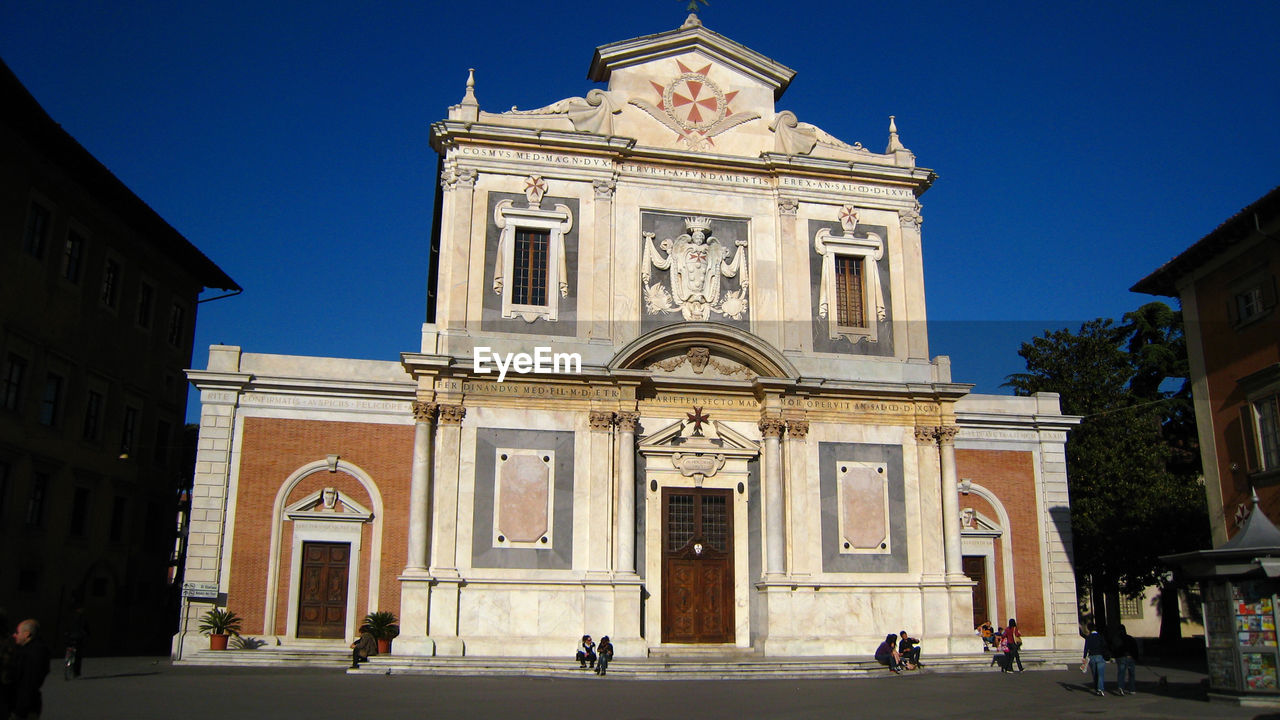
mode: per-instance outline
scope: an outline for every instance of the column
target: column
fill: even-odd
[[[429,508],[429,499],[434,437],[434,420],[437,407],[435,403],[414,401],[413,408],[415,421],[409,511],[407,572],[425,572],[427,565],[427,532],[430,525]]]
[[[639,412],[617,412],[617,457],[618,479],[617,560],[616,571],[627,574],[636,574],[635,535],[636,528],[635,463],[635,431],[639,417]]]
[[[815,521],[816,514],[810,511],[810,501],[812,494],[811,481],[816,481],[816,476],[811,476],[808,470],[807,437],[810,422],[800,419],[787,419],[786,424],[787,480],[786,484],[787,494],[785,500],[791,520],[790,552],[787,563],[792,575],[810,573],[817,557],[812,549],[821,544],[810,541],[813,531],[821,532]]]
[[[954,426],[940,426],[936,430],[940,454],[940,464],[942,488],[943,536],[944,540],[945,571],[950,580],[957,575],[963,575],[961,547],[961,532],[957,491],[957,480],[954,439],[959,429]]]
[[[766,576],[777,576],[785,573],[785,520],[783,496],[784,495],[781,450],[781,435],[785,424],[780,417],[767,417],[759,421],[759,427],[764,440],[765,488],[764,498],[766,517],[766,561],[765,572]]]

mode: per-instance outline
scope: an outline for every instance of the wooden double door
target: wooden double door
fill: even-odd
[[[669,488],[662,492],[662,643],[729,643],[734,641],[733,495],[729,490]]]
[[[346,639],[347,596],[351,548],[350,543],[304,542],[302,546],[302,562],[296,637],[303,638]]]

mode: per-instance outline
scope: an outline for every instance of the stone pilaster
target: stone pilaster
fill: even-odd
[[[614,279],[613,274],[615,265],[613,232],[614,228],[614,197],[616,182],[611,177],[593,180],[595,222],[592,270],[588,277],[579,277],[582,284],[591,283],[590,293],[583,287],[583,293],[592,299],[587,317],[589,339],[597,341],[607,341],[611,336],[610,322]]]
[[[786,566],[784,495],[781,447],[781,436],[785,426],[783,420],[778,417],[765,417],[758,422],[764,440],[765,490],[764,496],[766,525],[766,559],[765,572],[766,576],[778,576],[786,573]]]
[[[818,556],[813,551],[819,545],[810,538],[820,537],[820,528],[816,520],[817,514],[811,510],[811,499],[816,495],[816,477],[809,472],[807,436],[810,423],[805,419],[787,418],[786,423],[786,508],[790,522],[790,529],[788,566],[792,575],[811,574]]]
[[[592,470],[586,479],[589,489],[588,505],[589,509],[588,528],[587,568],[589,573],[605,573],[609,571],[613,545],[611,516],[613,475],[612,469],[614,413],[610,411],[590,411],[588,420],[590,431],[590,466]]]
[[[461,427],[467,409],[460,405],[439,404],[438,408],[439,416],[439,426],[436,432],[437,441],[432,505],[433,509],[430,570],[432,575],[439,577],[457,577],[456,558]]]
[[[476,170],[451,166],[442,171],[441,183],[443,199],[441,235],[439,288],[436,324],[444,330],[461,330],[466,323],[469,257],[471,253],[472,215],[475,185],[478,174]]]
[[[779,241],[785,257],[794,253],[794,257],[808,258],[808,239],[804,233],[798,230],[798,212],[799,202],[796,198],[782,197],[778,199],[778,219]],[[784,324],[782,339],[784,351],[799,352],[803,350],[806,337],[809,332],[809,324],[805,322],[789,322]],[[786,318],[808,318],[812,313],[807,306],[808,294],[800,292],[787,292],[782,294],[782,301],[785,306]],[[806,276],[808,272],[806,263],[804,272]]]
[[[907,284],[905,298],[907,321],[905,325],[908,352],[909,358],[929,359],[923,269],[924,265],[922,249],[920,204],[916,201],[910,209],[899,209],[901,245]]]

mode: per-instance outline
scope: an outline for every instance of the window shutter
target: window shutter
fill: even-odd
[[[1240,425],[1242,437],[1242,445],[1245,457],[1245,468],[1247,472],[1252,473],[1257,472],[1261,466],[1259,455],[1253,408],[1251,403],[1246,402],[1240,409]]]
[[[1273,308],[1276,304],[1277,298],[1275,277],[1269,275],[1260,282],[1261,300],[1261,310],[1265,311]]]

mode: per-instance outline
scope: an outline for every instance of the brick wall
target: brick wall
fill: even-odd
[[[413,435],[413,426],[245,417],[235,514],[235,525],[227,605],[244,618],[243,633],[264,633],[272,505],[285,480],[300,467],[334,454],[365,471],[377,487],[383,504],[379,608],[368,608],[368,581],[372,550],[372,523],[363,527],[356,610],[361,616],[372,609],[389,610],[399,615],[399,585],[396,578],[403,569],[407,553],[408,507]],[[322,487],[335,487],[374,512],[374,501],[355,478],[345,473],[322,473],[305,478],[290,494],[290,503]],[[283,523],[281,536],[279,585],[277,589],[276,634],[285,634],[292,542],[291,523]]]
[[[1010,526],[997,543],[1008,542],[1012,550],[1016,614],[1004,613],[999,621],[1007,621],[1008,617],[1016,617],[1021,631],[1027,636],[1038,636],[1046,634],[1037,505],[1036,499],[1034,453],[1026,451],[985,450],[956,448],[957,473],[960,478],[967,478],[995,493],[1009,517]],[[961,506],[977,507],[978,497],[961,497]],[[1003,585],[998,585],[999,605],[1004,610]],[[999,517],[992,508],[987,515],[993,519]]]

